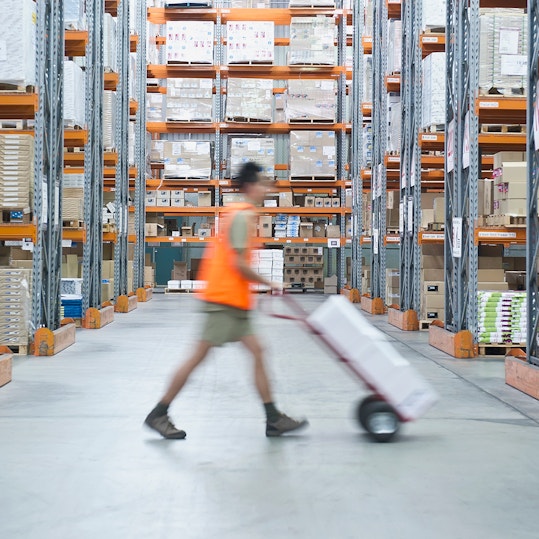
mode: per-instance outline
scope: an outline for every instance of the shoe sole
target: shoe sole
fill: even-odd
[[[173,436],[168,436],[164,435],[158,430],[146,421],[144,421],[143,425],[155,432],[156,432],[163,438],[169,440],[182,440],[186,438],[186,434],[184,431],[180,431],[179,435]]]
[[[309,426],[309,425],[308,421],[305,421],[301,423],[296,427],[285,431],[281,431],[271,432],[266,431],[266,437],[280,437],[288,433],[295,432],[297,432],[304,429]]]

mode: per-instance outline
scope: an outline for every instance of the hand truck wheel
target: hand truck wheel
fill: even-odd
[[[379,400],[375,400],[366,403],[363,412],[363,419],[366,430],[373,440],[380,442],[388,442],[398,433],[400,426],[400,422],[398,417],[393,408],[386,402]]]

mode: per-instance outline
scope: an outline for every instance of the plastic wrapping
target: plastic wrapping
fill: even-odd
[[[112,91],[104,91],[103,104],[103,147],[106,149],[111,149],[115,148],[115,130],[116,118],[115,114],[116,108],[116,92]]]
[[[445,101],[446,91],[446,55],[442,52],[435,52],[426,57],[423,61],[422,96],[422,117],[421,126],[424,128],[439,124],[445,124],[446,118],[446,105]]]
[[[482,92],[488,93],[494,90],[503,93],[525,93],[527,86],[527,40],[528,36],[527,21],[527,15],[518,10],[484,10],[480,17],[480,76],[479,85]]]
[[[233,138],[231,141],[230,151],[231,173],[234,178],[243,164],[250,161],[254,161],[262,167],[262,173],[272,178],[275,176],[275,146],[273,138]]]
[[[147,122],[160,122],[164,121],[166,104],[166,99],[164,95],[160,93],[146,93],[146,102]]]
[[[401,151],[401,136],[402,114],[402,109],[400,95],[396,94],[390,94],[388,97],[388,111],[387,115],[388,121],[388,151],[393,153]]]
[[[64,125],[71,126],[84,127],[85,123],[85,76],[83,71],[78,65],[71,61],[64,61]]]
[[[273,81],[262,79],[238,79],[232,78],[228,80],[226,107],[226,119],[231,120],[264,121],[271,122],[273,118]]]
[[[478,291],[478,341],[482,344],[492,343],[497,344],[521,344],[526,342],[527,332],[527,292],[500,292]]]
[[[164,141],[163,146],[163,158],[165,166],[164,173],[164,178],[197,179],[210,179],[212,169],[211,146],[210,141]]]
[[[0,135],[0,209],[4,209],[30,211],[33,206],[34,174],[34,138],[30,135]]]
[[[242,21],[231,21],[227,23],[227,64],[242,63],[258,63],[269,64],[273,63],[274,57],[274,23],[267,21],[260,22]]]
[[[203,21],[169,21],[166,26],[166,35],[167,39],[166,52],[166,56],[167,62],[189,63],[200,64],[213,64],[214,58],[214,23]]]
[[[388,73],[400,73],[402,68],[402,22],[399,20],[390,20],[388,23]]]
[[[106,71],[117,72],[117,22],[110,14],[106,13],[104,19],[104,24],[103,31],[104,29],[103,42],[103,57],[104,67]]]
[[[307,65],[311,64],[332,65],[336,65],[336,49],[335,45],[336,29],[334,19],[321,16],[316,17],[292,17],[291,21],[290,32],[289,65]]]
[[[336,155],[335,132],[331,131],[290,131],[290,175],[292,179],[304,177],[335,179],[336,171]]]
[[[231,8],[269,8],[273,6],[271,0],[230,0],[229,2]]]
[[[2,15],[0,19],[0,83],[20,86],[35,85],[36,45],[36,4],[31,0],[2,0]]]
[[[211,79],[168,79],[167,84],[166,113],[167,121],[211,121],[213,112],[213,83]]]
[[[83,30],[86,28],[84,7],[84,0],[64,0],[64,26],[66,29],[77,30]]]
[[[289,80],[286,107],[286,118],[288,122],[311,120],[319,120],[335,122],[336,116],[336,94],[337,88],[336,81],[332,80]]]
[[[440,29],[445,28],[447,15],[446,12],[446,0],[422,0],[422,30],[431,29]]]

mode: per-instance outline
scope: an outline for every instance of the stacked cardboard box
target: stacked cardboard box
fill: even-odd
[[[290,174],[292,178],[299,178],[310,177],[335,179],[336,169],[336,156],[335,133],[332,131],[290,131]]]
[[[74,61],[64,61],[64,123],[70,126],[84,127],[85,123],[85,76],[83,70]]]
[[[499,344],[525,344],[527,334],[527,322],[526,292],[500,292],[484,291],[478,293],[478,323],[479,343],[486,344],[492,343]]]
[[[228,80],[226,110],[226,119],[230,121],[243,121],[241,120],[271,122],[273,117],[273,80],[258,79],[232,78]]]
[[[385,297],[386,305],[390,306],[395,304],[398,305],[400,304],[400,271],[396,269],[386,269],[386,295]]]
[[[363,65],[364,81],[364,102],[372,102],[373,96],[373,82],[372,84],[373,76],[373,60],[372,53],[368,55],[364,55]]]
[[[279,283],[283,283],[284,277],[284,262],[283,251],[279,249],[266,249],[262,250],[254,250],[252,256],[252,268],[266,279],[272,282]],[[268,288],[261,285],[253,285],[254,290],[263,290]]]
[[[106,150],[115,149],[115,133],[116,119],[115,115],[116,107],[116,92],[105,90],[103,97],[103,145]]]
[[[36,48],[35,44],[36,36],[36,3],[32,0],[3,0],[2,5],[2,17],[0,17],[0,34],[2,38],[0,48],[0,83],[21,86],[35,85]]]
[[[30,295],[31,287],[31,278],[32,272],[28,269],[0,268],[0,344],[5,345],[24,346],[28,344],[29,340],[29,330],[31,311],[31,299]]]
[[[165,141],[163,145],[164,175],[165,178],[204,179],[210,179],[212,168],[211,145],[209,141]]]
[[[178,78],[174,79],[168,79],[167,84],[166,109],[166,117],[167,121],[192,121],[211,122],[213,115],[213,83],[211,79],[193,79]]]
[[[34,141],[32,135],[0,135],[0,208],[7,209],[16,209],[28,211],[32,208],[34,183]]]
[[[422,0],[422,30],[431,29],[440,29],[445,28],[447,15],[446,10],[446,0]]]
[[[399,20],[389,20],[387,24],[388,26],[388,61],[387,68],[389,74],[400,73],[402,68],[402,22]]]
[[[167,63],[176,63],[213,64],[214,58],[214,23],[203,21],[169,21],[166,26],[166,53]]]
[[[334,122],[336,118],[336,81],[328,80],[289,80],[286,107],[286,118],[287,122],[299,122],[309,120],[327,121]]]
[[[445,123],[446,105],[445,101],[446,89],[446,56],[444,52],[435,52],[427,56],[423,61],[422,94],[422,127],[427,128]]]
[[[427,320],[438,319],[443,321],[445,318],[445,301],[444,278],[444,245],[425,245],[422,247],[421,266],[421,285],[422,289],[421,320]]]
[[[527,162],[513,162],[507,161],[500,163],[501,154],[496,154],[495,159],[494,199],[493,202],[495,215],[525,216],[527,209]]]
[[[493,197],[494,181],[487,179],[478,179],[478,216],[483,217],[489,216],[493,214]]]
[[[250,21],[229,21],[227,24],[227,64],[244,63],[255,63],[272,64],[274,59],[274,22],[264,21],[260,22]]]
[[[232,138],[230,144],[230,159],[231,169],[230,171],[232,179],[237,176],[243,164],[252,161],[256,162],[262,169],[262,174],[272,178],[275,176],[275,142],[273,138],[267,138]]]
[[[84,221],[84,188],[76,188],[64,187],[62,190],[62,221]]]
[[[336,28],[334,20],[328,17],[320,16],[316,17],[292,17],[291,21],[290,32],[289,65],[308,65],[312,64],[335,65],[336,57],[335,36]]]
[[[518,94],[527,89],[527,59],[528,35],[527,14],[519,10],[484,10],[480,16],[480,65],[479,86],[483,92],[488,93],[492,88],[504,93],[514,92]]]
[[[322,289],[324,286],[324,265],[323,250],[321,247],[287,246],[284,252],[284,281],[286,284],[300,286],[307,288],[317,288]]]
[[[478,290],[491,290],[501,291],[508,290],[508,286],[505,280],[504,263],[501,252],[494,247],[489,248],[482,246],[480,254],[478,258]]]

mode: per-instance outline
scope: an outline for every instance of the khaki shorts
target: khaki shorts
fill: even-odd
[[[204,310],[206,313],[206,317],[202,331],[201,340],[208,342],[215,346],[221,346],[226,343],[242,341],[242,338],[254,334],[253,328],[251,322],[250,311],[235,308],[229,306],[205,303]]]

